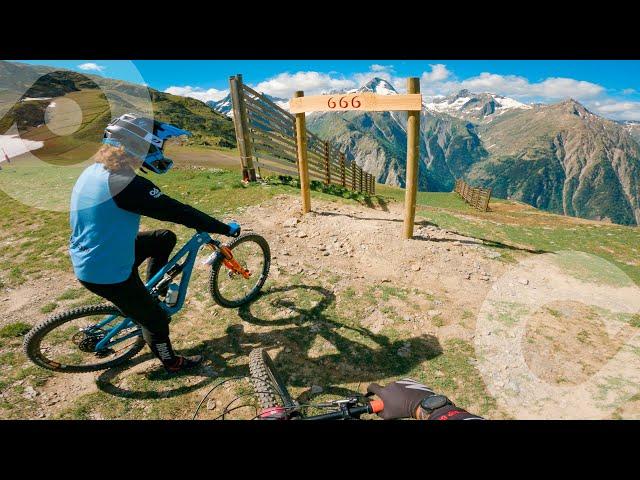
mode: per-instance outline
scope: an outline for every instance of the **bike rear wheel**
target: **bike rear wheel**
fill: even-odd
[[[257,234],[249,233],[234,239],[225,246],[231,250],[234,258],[242,267],[250,272],[249,278],[245,278],[240,274],[234,272],[225,265],[223,255],[219,252],[213,261],[209,284],[210,292],[215,302],[224,307],[235,308],[245,304],[256,298],[267,278],[270,266],[270,249],[267,240]]]
[[[251,351],[249,358],[250,379],[258,400],[259,405],[264,409],[277,407],[294,408],[296,404],[290,395],[283,381],[277,372],[270,356],[264,348],[258,348]]]
[[[75,373],[97,371],[113,367],[121,364],[133,357],[144,347],[145,342],[139,334],[115,343],[110,343],[111,347],[101,352],[96,352],[94,348],[98,341],[112,328],[125,319],[122,313],[113,305],[104,304],[77,308],[51,317],[38,324],[25,335],[23,349],[28,358],[38,366],[54,371]],[[135,332],[139,327],[134,324],[123,330],[114,337],[112,341]],[[109,323],[100,328],[94,328],[96,324],[108,317],[113,317]]]

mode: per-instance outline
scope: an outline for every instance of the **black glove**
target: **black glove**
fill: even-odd
[[[367,387],[367,391],[376,395],[384,402],[384,409],[377,415],[386,420],[404,418],[416,418],[416,411],[420,403],[425,398],[436,394],[428,387],[411,379],[406,378],[401,380],[392,382],[385,387],[383,387],[376,383],[372,383]]]

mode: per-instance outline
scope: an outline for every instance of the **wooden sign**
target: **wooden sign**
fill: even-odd
[[[314,111],[347,111],[351,110],[364,111],[389,111],[393,110],[404,111],[420,111],[422,107],[422,94],[416,94],[380,95],[368,92],[360,93],[295,97],[290,100],[289,109],[291,113],[298,113]]]

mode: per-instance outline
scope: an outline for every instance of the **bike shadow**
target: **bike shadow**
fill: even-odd
[[[151,388],[139,389],[117,382],[120,374],[143,363],[152,358],[151,352],[139,355],[126,365],[106,370],[95,380],[99,389],[112,395],[143,400],[175,397],[193,392],[221,378],[249,376],[247,359],[252,349],[261,347],[268,349],[280,374],[288,386],[306,389],[298,395],[299,401],[306,402],[320,394],[333,394],[343,396],[362,394],[368,383],[385,378],[406,375],[422,362],[436,357],[443,352],[438,341],[432,334],[402,339],[393,339],[358,325],[358,319],[338,320],[331,308],[336,302],[335,293],[321,286],[299,284],[282,287],[272,287],[262,292],[255,301],[238,309],[238,318],[249,324],[270,329],[263,331],[247,331],[242,323],[229,324],[224,334],[179,352],[187,354],[203,354],[207,360],[207,365],[192,373],[193,377],[204,377],[193,383],[183,384],[161,391]],[[171,377],[159,366],[143,373],[147,381],[164,385]],[[322,386],[322,393],[311,389],[314,384]],[[283,310],[288,313],[283,317],[272,312]],[[359,385],[352,390],[343,384]],[[317,349],[318,342],[329,348]]]
[[[308,388],[299,395],[301,401],[306,401],[318,394],[311,392],[311,385],[323,386],[323,393],[362,393],[362,391],[345,389],[344,384],[363,384],[386,378],[406,375],[422,362],[440,356],[442,350],[437,338],[432,335],[421,335],[409,338],[393,339],[379,333],[375,333],[359,324],[362,319],[340,319],[330,308],[336,302],[335,293],[323,287],[300,284],[283,287],[273,287],[264,292],[254,303],[241,307],[237,313],[243,321],[253,325],[279,327],[267,332],[247,332],[241,324],[228,331],[229,338],[213,340],[209,346],[214,350],[224,346],[219,343],[233,345],[237,354],[247,355],[252,348],[263,347],[268,349],[280,374],[289,386]],[[282,307],[288,309],[289,315],[284,318],[274,318],[265,313],[266,308],[260,308],[260,302]],[[302,297],[303,301],[296,301],[296,297]]]

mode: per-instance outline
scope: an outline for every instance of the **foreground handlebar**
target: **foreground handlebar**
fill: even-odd
[[[366,405],[362,406],[347,408],[343,411],[336,412],[304,418],[304,420],[333,420],[345,418],[357,418],[363,414],[370,414],[377,413],[383,410],[384,404],[382,400],[374,400]]]

